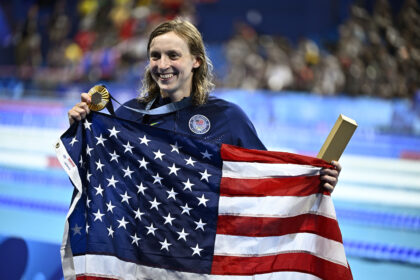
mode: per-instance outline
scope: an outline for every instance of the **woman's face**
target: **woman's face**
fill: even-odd
[[[151,41],[149,53],[149,64],[152,77],[159,87],[163,96],[169,96],[173,101],[177,101],[186,96],[190,96],[192,86],[193,68],[197,68],[200,66],[200,62],[190,52],[187,43],[179,36],[173,32],[169,32],[156,37]]]

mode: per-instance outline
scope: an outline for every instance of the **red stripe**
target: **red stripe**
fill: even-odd
[[[351,273],[350,269],[343,266],[306,253],[287,253],[278,255],[257,257],[243,257],[221,256],[214,256],[211,274],[222,275],[250,275],[259,274],[282,271],[292,271],[309,273],[325,280],[348,280],[353,279]]]
[[[118,280],[118,278],[107,277],[91,276],[82,275],[78,275],[77,277],[76,275],[76,279],[79,280]]]
[[[223,196],[306,196],[321,192],[323,190],[319,176],[300,176],[298,177],[281,177],[275,178],[253,179],[243,179],[222,177],[220,184],[220,195]],[[324,193],[330,196],[330,193],[326,192]]]
[[[258,162],[261,163],[288,163],[306,165],[310,165],[320,167],[332,168],[334,167],[323,160],[312,157],[305,156],[291,153],[256,150],[252,150],[234,146],[225,144],[222,144],[221,149],[221,156],[223,160],[228,161]]]
[[[218,216],[217,234],[221,234],[245,236],[259,237],[270,236],[278,236],[295,233],[306,232],[313,233],[326,238],[342,243],[342,238],[337,221],[335,219],[313,214],[304,214],[299,216],[284,218],[270,218],[234,216]]]

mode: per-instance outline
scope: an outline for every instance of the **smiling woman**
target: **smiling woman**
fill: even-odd
[[[170,98],[172,102],[180,101],[183,97],[189,97],[192,89],[193,71],[201,66],[201,61],[190,53],[187,43],[173,31],[154,38],[151,42],[149,51],[150,55],[150,60],[149,71],[153,79],[157,84],[160,89],[161,96]]]
[[[195,26],[186,20],[176,19],[159,24],[150,34],[147,46],[149,61],[143,80],[143,88],[139,97],[128,101],[115,112],[118,117],[148,125],[152,125],[164,129],[178,132],[216,142],[252,149],[266,150],[266,148],[259,138],[253,125],[242,109],[232,103],[216,97],[208,97],[214,86],[212,82],[212,65],[206,54],[202,36]],[[70,122],[84,119],[90,111],[87,105],[91,103],[90,95],[82,94],[82,101],[71,109],[68,114]],[[341,167],[338,163],[333,163],[335,169],[326,169],[322,171],[323,186],[330,191],[335,187]],[[155,115],[139,113],[135,110],[147,110],[159,108],[160,113]]]
[[[160,25],[150,34],[149,41],[147,48],[150,60],[149,66],[146,70],[143,82],[143,89],[141,95],[141,99],[147,102],[155,98],[161,91],[160,85],[155,81],[152,75],[154,61],[159,61],[158,58],[162,58],[162,53],[158,52],[163,50],[161,43],[166,43],[168,60],[172,61],[186,61],[188,58],[192,64],[189,73],[184,74],[191,74],[190,88],[187,96],[192,92],[192,102],[196,105],[201,105],[205,103],[211,90],[215,87],[212,82],[212,72],[213,66],[206,54],[204,44],[200,32],[190,22],[179,19],[165,22]],[[181,62],[181,64],[186,66],[186,64]],[[177,65],[177,62],[171,65]],[[153,48],[159,47],[158,50]]]

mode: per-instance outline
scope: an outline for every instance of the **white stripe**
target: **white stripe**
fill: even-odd
[[[219,234],[216,234],[214,254],[224,256],[258,256],[273,255],[292,252],[309,252],[314,255],[332,262],[340,264],[347,267],[347,263],[343,244],[339,242],[322,237],[312,233],[298,233],[294,234],[291,234],[279,236],[259,237],[236,236]]]
[[[232,178],[263,178],[274,177],[297,176],[306,176],[319,175],[320,167],[315,167],[310,165],[288,164],[261,163],[249,162],[240,162],[224,161],[223,164],[222,176]]]
[[[74,257],[74,261],[77,275],[87,275],[118,278],[123,279],[137,279],[141,280],[152,279],[163,279],[202,280],[226,280],[230,279],[237,280],[272,280],[276,279],[293,280],[297,279],[308,280],[319,280],[321,279],[311,274],[289,271],[268,273],[248,276],[220,275],[197,274],[197,273],[180,272],[164,269],[139,265],[123,261],[113,256],[91,255],[87,255],[85,256],[78,256]]]
[[[312,213],[336,219],[335,209],[334,208],[331,197],[323,194],[314,194],[302,197],[288,196],[277,196],[255,197],[229,197],[221,196],[219,200],[219,215],[233,215],[242,216],[265,217],[291,217],[303,214]]]

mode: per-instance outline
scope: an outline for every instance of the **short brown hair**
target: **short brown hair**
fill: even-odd
[[[194,70],[192,85],[192,95],[191,95],[193,104],[197,106],[206,103],[209,93],[214,87],[212,80],[213,76],[212,72],[213,66],[209,58],[207,57],[203,40],[201,34],[193,24],[180,18],[178,18],[173,20],[164,22],[157,26],[150,34],[147,46],[147,53],[149,56],[150,45],[153,39],[158,36],[162,35],[166,33],[173,32],[185,40],[189,48],[190,53],[200,61],[200,66]],[[143,80],[143,85],[139,99],[142,102],[148,102],[154,99],[161,93],[158,84],[153,79],[149,68],[147,66]]]

